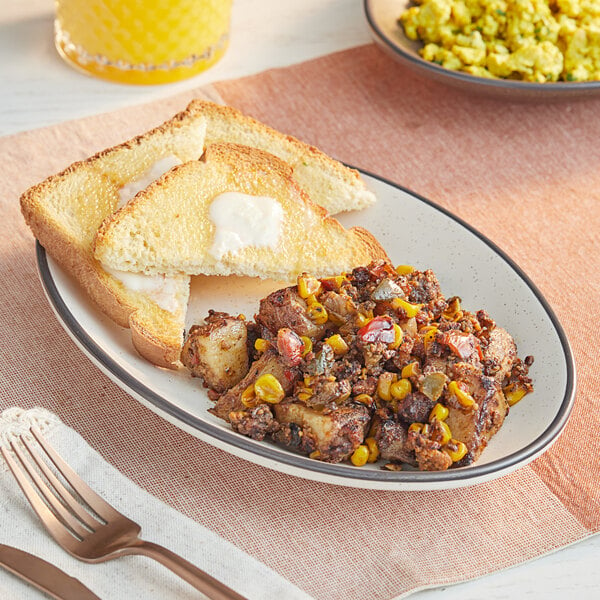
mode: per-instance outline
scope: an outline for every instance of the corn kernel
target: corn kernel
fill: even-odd
[[[430,413],[429,418],[429,422],[433,422],[434,420],[443,421],[448,417],[449,411],[447,407],[437,402]]]
[[[428,349],[431,344],[435,341],[435,338],[438,332],[438,331],[437,327],[430,327],[428,329],[423,337],[423,343],[426,350]]]
[[[445,311],[442,313],[444,318],[456,321],[461,319],[464,313],[461,309],[460,302],[460,298],[454,297],[448,305]]]
[[[503,388],[504,395],[509,406],[512,406],[518,403],[528,392],[527,390],[522,387],[517,385],[516,383],[513,383]]]
[[[369,457],[369,450],[366,445],[360,444],[353,453],[350,458],[352,464],[358,467],[364,466],[367,462]]]
[[[367,463],[373,463],[377,461],[379,456],[379,449],[376,441],[374,437],[367,437],[365,440],[365,444],[368,449],[368,456]]]
[[[368,406],[371,406],[373,402],[373,399],[371,395],[364,393],[354,396],[354,400]]]
[[[319,450],[315,450],[309,454],[309,458],[314,459],[320,459],[321,455],[320,451]]]
[[[318,302],[315,302],[309,306],[307,313],[310,319],[317,324],[321,325],[326,323],[328,319],[328,315],[327,311],[323,305]]]
[[[470,408],[476,405],[475,401],[471,395],[460,388],[457,381],[451,381],[448,385],[448,389],[449,393],[453,395],[457,400],[462,407],[466,408]]]
[[[414,267],[410,265],[398,265],[395,270],[400,275],[406,275],[411,273],[415,271]]]
[[[429,438],[430,432],[430,425],[426,423],[425,424],[417,422],[413,422],[408,428],[408,432],[415,432]]]
[[[321,286],[320,282],[314,277],[305,274],[298,276],[297,281],[298,293],[301,298],[307,299],[309,296],[317,294]]]
[[[394,323],[393,327],[394,331],[394,340],[389,346],[390,349],[395,349],[399,347],[402,343],[403,339],[403,332],[399,325],[395,323]]]
[[[241,419],[247,414],[243,411],[230,411],[228,417],[230,422],[233,422]]]
[[[449,441],[443,449],[444,452],[446,452],[453,462],[457,462],[461,460],[466,454],[468,450],[467,446],[464,443],[454,439],[450,439]]]
[[[384,373],[379,376],[377,387],[377,394],[382,400],[389,401],[391,400],[391,384],[395,381],[396,377],[393,373]]]
[[[274,375],[270,374],[263,374],[255,381],[254,388],[257,399],[263,402],[267,402],[273,404],[277,404],[285,397],[285,393],[280,383]]]
[[[439,435],[435,437],[435,441],[440,443],[443,446],[451,440],[452,436],[450,428],[446,422],[442,421],[438,421],[437,427],[441,429],[440,433],[438,429]]]
[[[346,279],[346,276],[343,274],[341,275],[327,278],[323,280],[326,288],[333,289],[340,289],[343,283]]]
[[[270,343],[266,340],[262,338],[257,338],[254,344],[254,348],[259,352],[263,352],[269,347]]]
[[[335,334],[326,339],[325,341],[333,350],[336,355],[342,355],[348,352],[349,348],[347,344],[340,334]]]
[[[412,377],[418,375],[420,370],[418,361],[413,361],[415,362],[410,363],[403,368],[401,374],[402,378],[407,378]]]
[[[356,326],[360,328],[364,327],[371,319],[371,318],[364,314],[360,313],[358,313],[356,317]]]
[[[298,393],[298,399],[302,401],[305,401],[309,399],[312,395],[312,390],[306,388],[305,391],[301,392]]]
[[[254,384],[251,384],[242,392],[241,397],[241,401],[244,406],[248,408],[252,408],[252,407],[256,406],[256,397],[255,393]]]
[[[416,316],[422,307],[422,304],[412,304],[401,298],[394,298],[392,301],[393,308],[397,309],[402,308],[404,311],[407,317],[411,318]]]
[[[307,306],[310,306],[318,302],[316,295],[312,294],[305,299]]]
[[[412,390],[412,386],[411,382],[407,379],[401,379],[391,384],[390,388],[390,392],[392,397],[397,400],[401,400],[405,398]]]
[[[307,355],[308,353],[312,351],[312,347],[313,347],[312,341],[309,337],[305,336],[301,336],[301,339],[304,345],[302,352],[303,357]]]

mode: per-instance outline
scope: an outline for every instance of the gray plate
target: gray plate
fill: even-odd
[[[539,83],[498,79],[489,79],[447,69],[421,58],[418,51],[422,44],[408,39],[405,35],[402,27],[397,24],[397,17],[412,5],[411,0],[364,0],[364,10],[367,22],[376,43],[397,60],[422,75],[468,92],[496,96],[511,100],[531,100],[542,101],[566,99],[585,98],[598,95],[600,91],[600,81],[574,82]]]

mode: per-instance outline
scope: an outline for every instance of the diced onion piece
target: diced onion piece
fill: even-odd
[[[438,400],[442,394],[447,378],[445,374],[440,372],[434,372],[426,375],[421,383],[421,392],[434,402]]]

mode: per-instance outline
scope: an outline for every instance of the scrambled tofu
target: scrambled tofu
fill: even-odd
[[[403,13],[398,20],[408,38],[422,41],[424,45],[420,52],[423,58],[449,69],[466,72],[480,77],[513,79],[535,82],[576,81],[600,80],[600,0],[417,0],[417,4]]]

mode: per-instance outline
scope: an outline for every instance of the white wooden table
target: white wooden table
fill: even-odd
[[[210,70],[190,80],[162,86],[141,87],[113,84],[82,75],[64,64],[54,50],[52,38],[53,0],[1,1],[0,10],[0,135],[10,134],[168,96],[206,83],[248,75],[272,67],[283,66],[369,42],[370,37],[362,15],[362,2],[356,0],[234,0],[231,44],[224,58]],[[524,565],[468,583],[425,591],[414,595],[415,600],[503,600],[571,598],[584,600],[600,598],[600,536],[595,536],[568,548]]]

